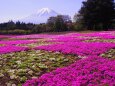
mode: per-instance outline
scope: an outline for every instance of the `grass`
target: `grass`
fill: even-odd
[[[1,79],[0,77],[0,79],[1,83],[0,81],[0,86],[5,86],[5,84],[15,84],[17,86],[23,83],[28,79],[36,78],[47,72],[49,72],[57,68],[58,67],[63,67],[69,65],[79,59],[78,57],[70,55],[64,55],[58,52],[53,53],[53,52],[42,51],[38,50],[39,51],[32,50],[30,51],[25,51],[14,53],[0,55],[0,69],[1,67],[0,74]]]

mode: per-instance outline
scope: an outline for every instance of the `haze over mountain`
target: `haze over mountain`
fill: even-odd
[[[25,18],[21,19],[19,19],[19,21],[27,23],[33,23],[37,24],[42,23],[46,23],[48,18],[52,16],[54,16],[54,17],[60,14],[51,9],[47,8],[43,8],[39,10],[35,13]]]

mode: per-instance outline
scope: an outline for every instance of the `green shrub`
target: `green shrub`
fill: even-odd
[[[80,23],[74,25],[74,30],[77,31],[84,31],[85,30],[82,24]]]

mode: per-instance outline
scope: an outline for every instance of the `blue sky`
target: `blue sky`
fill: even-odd
[[[77,13],[80,8],[82,4],[82,1],[84,0],[0,0],[0,22],[2,22],[15,19],[19,19],[27,16],[32,14],[33,13],[34,13],[40,9],[46,7],[54,10],[59,13],[63,14],[67,14],[71,16],[72,16],[76,13]]]

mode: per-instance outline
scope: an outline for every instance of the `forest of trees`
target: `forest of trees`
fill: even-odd
[[[83,5],[80,10],[79,13],[74,16],[75,19],[77,23],[78,21],[82,26],[83,27],[90,30],[102,30],[115,29],[115,4],[114,0],[85,0],[84,2],[83,0]]]
[[[53,31],[56,32],[69,31],[73,29],[72,27],[72,23],[71,18],[67,15],[59,15],[56,17],[50,17],[47,22],[47,25],[51,28],[52,28]]]
[[[68,31],[73,30],[73,25],[71,19],[68,15],[59,15],[55,17],[51,17],[48,19],[46,25],[45,23],[37,24],[29,23],[25,24],[27,23],[17,21],[16,23],[12,21],[10,21],[6,23],[1,23],[0,26],[0,34],[33,34],[47,32],[57,32]]]
[[[82,2],[84,3],[79,11],[79,12],[74,15],[74,22],[72,22],[71,18],[67,15],[59,15],[55,17],[51,17],[48,19],[46,25],[45,23],[41,24],[37,24],[27,23],[17,21],[17,22],[10,21],[6,23],[1,23],[0,26],[0,34],[33,34],[47,32],[54,32],[71,31],[75,31],[92,30],[97,30],[95,31],[104,30],[111,30],[109,29],[115,30],[115,4],[114,0],[86,0]]]

